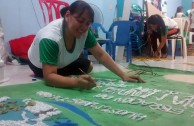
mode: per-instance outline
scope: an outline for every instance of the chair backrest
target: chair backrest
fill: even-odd
[[[183,17],[183,21],[184,29],[183,30],[186,34],[183,36],[187,37],[187,35],[189,32],[190,22],[189,18],[185,17]]]
[[[91,28],[94,33],[98,36],[99,36],[99,32],[101,31],[106,34],[108,33],[105,29],[100,23],[94,22],[93,24],[92,22]]]
[[[57,0],[39,0],[39,2],[43,15],[44,19],[44,23],[45,25],[54,20],[55,19],[57,19],[61,17],[60,14],[60,9],[65,6],[65,7],[68,6],[69,6],[69,4],[63,1]]]
[[[184,13],[182,12],[178,12],[180,13],[176,13],[176,18],[180,18],[184,17]]]
[[[190,28],[194,28],[194,9],[192,9],[191,11],[190,9],[190,14],[189,15],[190,21],[191,23]]]
[[[109,37],[116,43],[121,45],[129,43],[130,39],[130,34],[134,33],[137,29],[137,26],[135,22],[131,21],[117,21],[113,22],[109,29],[109,33],[112,33],[108,35],[110,36]],[[115,33],[117,34],[114,34],[114,32],[115,30],[116,31]]]
[[[189,21],[189,19],[185,18],[173,18],[176,23],[177,21],[178,27],[180,30],[180,34],[182,37],[186,37],[189,29],[189,24],[190,26]]]
[[[183,27],[182,23],[183,25],[183,20],[180,18],[173,18],[173,20],[177,23],[178,27],[180,30],[179,34],[182,36],[183,34]]]

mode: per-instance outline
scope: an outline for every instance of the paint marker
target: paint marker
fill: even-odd
[[[82,73],[87,75],[91,77],[92,78],[89,74],[85,73],[81,68],[78,68]],[[96,87],[97,85],[95,81]]]

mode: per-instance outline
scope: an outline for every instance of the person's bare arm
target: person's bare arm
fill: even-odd
[[[117,75],[124,81],[139,82],[144,82],[139,76],[133,75],[129,76],[131,75],[128,75],[123,71],[121,69],[114,61],[107,52],[102,49],[99,44],[95,44],[97,45],[95,46],[94,47],[90,49],[90,51],[99,62],[101,63],[107,68]]]
[[[164,46],[167,40],[167,36],[166,35],[161,37],[161,42],[159,46],[158,47],[157,51],[161,51],[161,50]]]
[[[88,75],[81,75],[81,76],[77,78],[69,77],[68,76],[66,77],[62,76],[57,74],[57,67],[54,65],[47,64],[43,64],[43,73],[44,79],[48,85],[56,87],[67,88],[74,88],[87,89],[91,89],[91,88],[96,86],[95,80]]]

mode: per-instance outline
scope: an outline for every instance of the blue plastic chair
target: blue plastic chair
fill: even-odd
[[[111,56],[111,40],[106,38],[103,38],[99,37],[99,31],[101,31],[107,35],[108,33],[109,32],[105,30],[103,26],[99,23],[94,22],[91,26],[91,27],[94,31],[96,35],[98,43],[101,45],[106,44],[106,52],[110,54]]]
[[[137,26],[138,31],[137,29],[136,31],[133,35],[132,33],[130,37],[131,37],[132,51],[132,53],[135,55],[141,55],[142,53],[141,48],[142,50],[141,45],[142,45],[141,42],[142,41],[140,36],[138,35],[140,35],[139,30],[138,28],[140,27],[136,24]]]
[[[144,11],[140,6],[136,4],[132,4],[131,7],[132,10],[131,11],[129,20],[132,21],[136,22],[137,28],[137,29],[134,35],[132,35],[132,48],[133,54],[138,55],[142,55],[141,49],[142,41],[143,41],[142,38],[142,34],[144,30],[144,22],[145,16],[144,18],[144,13],[145,9]]]
[[[134,34],[135,30],[136,32],[137,26],[134,22],[130,21],[116,21],[114,22],[113,22],[109,29],[109,33],[107,35],[108,38],[111,38],[112,42],[111,41],[112,49],[112,57],[114,61],[115,59],[115,54],[116,46],[125,46],[126,48],[126,62],[129,62],[131,65],[132,59],[132,53],[131,38],[131,34]],[[116,32],[115,36],[114,34],[114,29],[117,28]],[[114,40],[114,35],[115,37],[115,38]]]
[[[108,54],[111,55],[111,40],[106,38],[100,38],[99,35],[99,31],[102,31],[106,36],[108,33],[100,23],[98,23],[94,22],[91,26],[91,29],[94,34],[96,37],[98,43],[102,46],[104,43],[106,45],[105,49]],[[87,58],[88,58],[88,49],[84,49],[84,57]]]

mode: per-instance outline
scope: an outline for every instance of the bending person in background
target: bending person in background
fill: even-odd
[[[179,31],[177,23],[174,20],[167,17],[162,18],[161,16],[156,14],[151,16],[147,19],[147,24],[148,28],[147,32],[148,36],[148,41],[149,41],[152,48],[152,54],[154,57],[158,57],[161,56],[161,58],[166,58],[168,56],[167,53],[167,48],[166,44],[167,38],[173,35],[178,33]],[[158,47],[157,43],[157,39],[159,39],[160,44],[159,45]]]
[[[50,86],[65,88],[71,88],[90,89],[96,86],[95,80],[90,76],[83,73],[91,73],[93,66],[91,61],[83,58],[79,58],[80,54],[84,48],[88,48],[95,58],[106,67],[120,77],[123,81],[140,82],[144,82],[139,76],[133,75],[128,75],[123,71],[120,68],[104,50],[100,46],[97,42],[94,36],[89,29],[89,25],[90,26],[94,19],[94,12],[88,3],[79,0],[72,3],[68,8],[68,9],[63,17],[52,22],[47,25],[38,32],[35,38],[28,51],[29,65],[34,74],[39,77],[43,77],[47,84]],[[77,77],[72,77],[69,75],[82,75]]]

